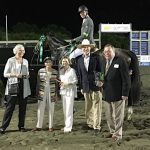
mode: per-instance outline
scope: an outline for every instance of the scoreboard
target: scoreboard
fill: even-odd
[[[132,51],[138,56],[139,60],[139,64],[142,66],[150,66],[150,31],[131,31],[130,38],[130,50]]]

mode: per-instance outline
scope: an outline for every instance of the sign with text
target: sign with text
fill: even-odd
[[[141,55],[140,58],[140,62],[150,62],[150,55]]]
[[[127,32],[131,32],[131,24],[101,24],[100,28],[101,32],[125,32],[123,33]]]

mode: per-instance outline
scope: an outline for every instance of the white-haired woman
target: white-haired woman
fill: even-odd
[[[18,44],[14,47],[13,52],[15,55],[7,60],[4,71],[4,77],[8,78],[6,86],[5,93],[6,107],[3,118],[2,125],[0,128],[0,133],[3,134],[4,134],[6,129],[9,125],[15,108],[16,103],[18,102],[19,106],[19,113],[18,118],[19,116],[18,127],[19,131],[25,132],[26,131],[24,127],[25,121],[26,108],[27,102],[27,98],[31,93],[29,81],[29,78],[28,61],[25,59],[23,57],[25,53],[25,49],[23,45],[19,44]],[[8,87],[10,83],[18,83],[19,87],[19,93],[12,95],[9,92]]]

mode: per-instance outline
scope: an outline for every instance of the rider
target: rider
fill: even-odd
[[[79,5],[78,11],[80,14],[81,18],[83,18],[83,20],[81,28],[81,34],[80,36],[75,38],[72,41],[71,39],[71,43],[75,42],[78,43],[80,43],[84,40],[82,39],[87,39],[89,40],[91,44],[95,44],[93,36],[94,28],[93,20],[90,17],[88,13],[88,9],[85,5],[81,5],[80,7]],[[75,58],[80,55],[82,54],[82,50],[77,48],[78,49],[76,49],[71,53],[69,57],[70,59]]]

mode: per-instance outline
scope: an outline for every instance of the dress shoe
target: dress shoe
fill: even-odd
[[[23,127],[22,127],[18,129],[20,130],[18,131],[23,132],[27,132],[27,130]]]
[[[5,130],[1,128],[0,129],[0,134],[5,134]]]
[[[112,138],[112,134],[110,133],[106,135],[105,134],[105,138]]]
[[[41,131],[41,128],[33,128],[32,130],[33,132],[37,131]]]
[[[94,135],[97,136],[99,135],[100,131],[99,129],[94,129]]]
[[[82,129],[85,130],[93,130],[93,128],[88,126],[89,125],[82,126]]]
[[[53,132],[55,130],[53,128],[49,128],[49,132]]]

